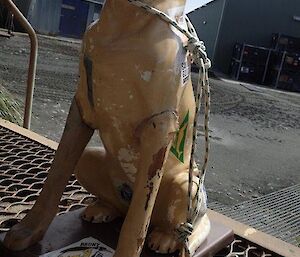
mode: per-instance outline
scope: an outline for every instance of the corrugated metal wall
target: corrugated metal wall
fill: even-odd
[[[30,5],[32,1],[30,0],[14,0],[14,2],[23,14],[27,17],[29,11]]]
[[[300,16],[300,0],[230,0],[226,0],[227,2],[221,27],[216,52],[215,67],[221,71],[227,74],[230,64],[233,47],[236,42],[243,42],[260,46],[270,47],[271,43],[271,37],[272,33],[281,33],[296,37],[300,37],[300,22],[295,20],[294,16]]]
[[[189,16],[194,24],[201,39],[205,41],[208,53],[213,62],[213,68],[224,73],[228,73],[232,55],[233,47],[236,42],[246,43],[261,46],[270,47],[272,33],[280,33],[296,37],[300,37],[300,22],[295,20],[294,16],[300,16],[300,0],[226,0],[217,0],[193,12]],[[221,25],[219,32],[218,31],[219,25]],[[223,19],[222,12],[224,6]],[[221,23],[219,22],[222,17]]]
[[[61,8],[62,0],[32,0],[30,10],[28,14],[28,18],[30,22],[37,32],[45,34],[54,35],[60,34],[59,33],[60,18],[61,12]]]
[[[208,4],[208,5],[198,9],[196,11],[192,12],[188,15],[196,29],[200,39],[204,41],[207,49],[207,53],[209,57],[212,60],[214,56],[214,48],[216,40],[222,12],[223,7],[224,3],[224,0],[218,0]]]

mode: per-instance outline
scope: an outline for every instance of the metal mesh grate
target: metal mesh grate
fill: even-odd
[[[0,126],[0,232],[6,231],[20,219],[24,217],[27,212],[31,208],[38,196],[48,172],[55,152],[54,150],[29,139]],[[59,209],[59,214],[85,206],[95,199],[79,185],[74,176],[72,176],[60,202]]]
[[[211,208],[233,219],[245,224],[292,244],[299,246],[300,228],[300,184],[299,184],[270,194],[257,199],[240,203],[231,207],[226,207],[215,204],[210,205]]]
[[[0,232],[6,231],[24,217],[36,200],[43,185],[55,153],[54,150],[10,130],[0,126]],[[62,198],[59,206],[60,214],[83,207],[93,201],[94,197],[88,193],[79,185],[74,176],[72,176]],[[217,257],[225,256],[232,257],[247,256],[245,257],[272,256],[276,257],[279,256],[263,248],[243,239],[236,237],[235,241],[216,255]]]
[[[215,255],[215,257],[259,257],[257,256],[266,257],[278,257],[281,255],[278,255],[260,247],[261,246],[254,245],[253,243],[241,238],[237,237],[236,237],[234,241],[226,248],[222,250],[222,251]]]

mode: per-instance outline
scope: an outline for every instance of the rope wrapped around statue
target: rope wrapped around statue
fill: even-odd
[[[95,223],[108,222],[119,216],[125,217],[114,257],[136,257],[140,256],[148,232],[147,244],[153,251],[161,253],[172,253],[181,249],[181,256],[192,256],[210,232],[210,223],[206,214],[207,202],[204,181],[208,161],[209,145],[209,119],[210,97],[208,74],[210,62],[206,54],[204,44],[199,40],[193,27],[188,18],[184,16],[185,0],[149,0],[145,1],[125,0],[107,0],[103,8],[100,19],[90,26],[84,36],[80,60],[80,79],[76,94],[71,106],[63,135],[43,189],[34,206],[23,220],[12,228],[5,238],[5,245],[12,250],[22,250],[39,241],[43,236],[57,212],[57,207],[70,175],[74,172],[80,184],[89,192],[95,195],[98,200],[86,208],[82,215],[83,220]],[[202,99],[204,99],[204,121],[205,146],[203,166],[198,170],[195,160],[197,129],[197,122]],[[190,71],[191,61],[199,67],[198,84],[194,95]],[[98,131],[104,147],[86,147],[94,131]]]
[[[183,257],[185,252],[188,257],[192,254],[189,248],[189,238],[193,233],[194,228],[193,227],[199,215],[199,213],[202,199],[200,195],[204,188],[204,180],[208,162],[209,150],[209,131],[208,127],[209,123],[210,97],[210,90],[208,76],[208,70],[211,66],[210,60],[208,59],[205,46],[203,41],[200,41],[194,28],[188,17],[185,15],[186,26],[187,24],[187,30],[181,27],[177,22],[161,11],[137,0],[128,0],[132,3],[157,16],[175,28],[187,37],[188,39],[185,49],[191,54],[192,60],[199,69],[199,76],[198,83],[195,94],[196,98],[196,109],[193,130],[193,139],[189,170],[189,189],[187,197],[188,197],[188,217],[186,222],[181,224],[176,231],[177,231],[179,240],[183,242],[183,250],[181,254]],[[197,121],[201,106],[202,92],[205,91],[205,116],[204,121],[205,143],[205,153],[204,162],[202,168],[197,175],[198,179],[197,186],[196,206],[193,208],[192,188],[194,172],[194,166],[196,165],[194,156],[196,148],[197,130]]]

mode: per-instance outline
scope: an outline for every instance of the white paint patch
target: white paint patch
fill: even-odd
[[[184,15],[184,11],[185,7],[183,6],[178,6],[180,7],[175,7],[167,10],[167,14],[181,26],[182,28],[187,29],[187,25],[183,16]],[[174,27],[175,26],[169,25],[171,30],[177,35],[181,38],[184,39],[185,36]]]
[[[175,211],[176,207],[175,204],[172,204],[172,205],[168,207],[168,217],[169,221],[173,222],[172,221],[174,220],[175,216]]]
[[[118,153],[118,158],[120,161],[131,162],[137,159],[138,157],[138,155],[129,145],[128,148],[121,148]]]
[[[139,158],[139,154],[133,149],[129,146],[126,148],[121,148],[118,153],[118,158],[120,162],[120,164],[126,175],[131,182],[134,182],[135,180],[135,176],[137,172],[137,168],[134,166],[133,162]]]
[[[253,228],[249,228],[244,232],[244,236],[246,237],[250,235],[254,234],[258,231],[257,230]]]
[[[135,181],[135,176],[137,172],[137,168],[131,163],[120,162],[120,164],[125,173],[128,178],[130,182],[134,183]]]
[[[168,215],[167,213],[169,221],[172,221],[170,222],[174,221],[176,214],[175,216],[176,207],[180,201],[180,199],[178,199],[174,201],[172,205],[168,206]]]
[[[131,93],[129,96],[129,99],[133,100],[131,99],[133,99],[133,95]]]
[[[157,58],[160,58],[157,60],[157,64],[165,63],[166,61],[166,55],[161,55]]]
[[[113,122],[112,123],[113,127],[116,128],[117,131],[120,132],[121,124],[121,123],[116,117],[112,117]]]
[[[150,71],[145,71],[141,73],[141,76],[142,80],[147,81],[145,82],[149,82],[150,81],[152,76],[152,72]]]
[[[184,13],[184,8],[186,7],[182,6],[178,6],[178,7],[171,8],[167,10],[167,13],[170,17],[178,22],[183,15]]]
[[[122,124],[121,122],[117,117],[111,116],[112,121],[112,125],[116,130],[119,135],[119,140],[120,138],[121,142],[124,142],[124,133],[122,133]]]

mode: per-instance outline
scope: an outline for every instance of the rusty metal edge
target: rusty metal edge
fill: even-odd
[[[58,143],[44,137],[34,132],[27,129],[21,127],[15,124],[0,118],[0,126],[1,126],[19,134],[30,139],[46,146],[54,150],[56,150],[58,146]]]
[[[274,237],[262,232],[255,229],[242,223],[236,221],[212,210],[208,210],[209,218],[226,226],[233,229],[234,233],[239,236],[262,247],[271,251],[277,254],[287,257],[300,257],[300,248],[294,246]],[[56,150],[58,146],[58,143],[48,139],[36,133],[21,127],[8,121],[4,120],[0,118],[0,126],[1,126],[21,135],[30,139],[46,146],[54,150]]]
[[[253,243],[271,251],[279,255],[286,257],[300,257],[300,248],[297,247],[272,236],[262,232],[242,223],[236,221],[228,217],[214,211],[208,209],[208,215],[210,219],[217,221],[230,228],[235,232],[233,233]]]

